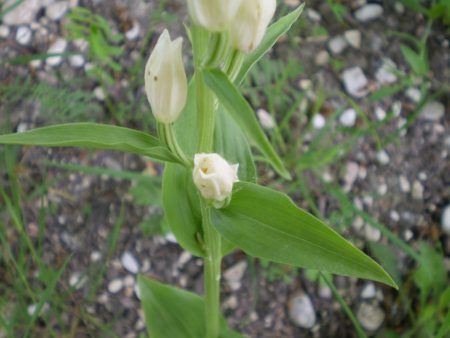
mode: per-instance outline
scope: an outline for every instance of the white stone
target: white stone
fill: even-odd
[[[398,222],[400,220],[400,216],[398,212],[395,210],[391,210],[390,213],[390,219],[395,222]]]
[[[134,22],[132,28],[125,33],[126,38],[131,41],[132,40],[134,40],[138,38],[140,33],[140,26],[138,22]]]
[[[96,98],[100,101],[104,101],[105,99],[105,94],[102,87],[96,87],[94,90],[94,94]],[[166,237],[166,239],[168,239],[167,237],[170,235],[173,237],[174,237],[173,234],[169,234]],[[175,242],[176,244],[176,240],[175,238]]]
[[[241,281],[245,272],[247,268],[247,262],[245,261],[240,261],[225,271],[223,276],[229,287],[234,291],[239,290],[241,286]]]
[[[318,52],[315,57],[315,64],[319,66],[324,66],[328,64],[329,62],[330,57],[329,53],[326,50],[322,50]]]
[[[56,21],[61,19],[67,11],[69,8],[69,3],[66,1],[57,1],[47,6],[46,11],[46,16],[50,19]]]
[[[17,127],[16,132],[19,133],[26,132],[24,131],[28,130],[28,124],[24,122],[20,122],[18,126]]]
[[[380,184],[377,189],[378,194],[381,195],[381,196],[386,194],[388,190],[388,188],[386,184]]]
[[[72,273],[69,279],[69,285],[77,290],[79,290],[86,284],[87,280],[87,276],[86,276],[79,272],[75,272],[73,273]]]
[[[352,108],[348,108],[350,109],[347,109],[340,115],[339,120],[342,125],[346,127],[353,127],[355,124],[357,116],[357,112]]]
[[[421,93],[419,89],[415,87],[410,87],[412,88],[408,88],[405,93],[406,97],[412,101],[412,102],[417,103],[421,100]]]
[[[413,182],[412,191],[412,197],[417,200],[422,200],[423,198],[424,188],[420,181],[416,180]]]
[[[319,290],[318,291],[319,297],[320,297],[324,299],[330,299],[332,295],[332,292],[330,288],[326,286],[319,286]]]
[[[260,123],[263,128],[269,130],[275,128],[276,123],[275,122],[272,116],[266,110],[262,109],[258,109],[257,111],[257,115]]]
[[[118,293],[121,289],[122,291],[123,285],[123,281],[120,279],[113,279],[108,285],[108,291],[111,293]]]
[[[131,253],[127,251],[127,252],[124,253],[121,258],[121,263],[124,269],[125,269],[131,273],[135,274],[139,272],[139,265],[136,259]]]
[[[345,174],[344,178],[345,184],[344,188],[343,188],[345,192],[349,192],[351,189],[358,176],[359,166],[356,162],[348,162],[346,165]]]
[[[177,266],[178,268],[182,268],[190,259],[191,261],[192,255],[191,253],[187,251],[183,251],[180,256],[177,262]]]
[[[344,36],[349,45],[357,49],[359,49],[361,46],[362,35],[360,31],[358,30],[348,30],[344,32]]]
[[[4,25],[0,25],[0,38],[7,38],[9,35],[10,31],[9,27]]]
[[[91,263],[92,262],[98,262],[101,258],[102,257],[100,252],[98,251],[93,251],[90,256]]]
[[[305,294],[299,294],[290,299],[288,304],[289,308],[289,316],[293,323],[298,326],[303,328],[310,329],[315,325],[316,320],[316,316],[314,307],[309,296]]]
[[[402,103],[400,101],[396,101],[392,104],[391,108],[393,115],[396,117],[400,116],[402,111]]]
[[[343,71],[342,75],[342,79],[347,92],[354,97],[360,98],[365,96],[368,92],[367,87],[368,81],[365,75],[360,67],[353,67],[347,69]]]
[[[375,304],[363,302],[358,309],[357,313],[357,317],[363,328],[369,331],[376,331],[380,327],[383,322],[385,318],[385,314],[378,304]]]
[[[85,60],[83,56],[79,54],[77,54],[69,57],[69,61],[71,66],[75,68],[79,68],[83,66],[85,62]]]
[[[306,10],[306,14],[308,18],[312,21],[319,22],[321,21],[321,17],[320,13],[315,10],[311,8],[307,8]]]
[[[322,114],[318,113],[317,113],[313,116],[312,123],[312,124],[315,129],[319,129],[323,128],[326,124],[326,120],[324,116]]]
[[[377,242],[381,239],[381,231],[368,224],[366,224],[364,228],[364,234],[366,239],[370,241]]]
[[[405,10],[404,4],[399,1],[396,1],[394,5],[394,7],[395,11],[399,14],[403,14]]]
[[[52,43],[47,52],[47,53],[51,54],[54,53],[63,53],[66,49],[68,44],[67,41],[62,38],[58,38]],[[55,67],[61,64],[63,60],[63,56],[53,56],[46,59],[46,63],[48,66]]]
[[[225,309],[229,309],[233,310],[237,308],[239,304],[238,302],[238,298],[234,295],[233,295],[229,297],[223,302],[222,307]]]
[[[387,115],[385,110],[379,106],[375,108],[375,115],[377,119],[377,120],[382,121],[386,118]]]
[[[410,241],[413,237],[414,236],[413,232],[409,229],[406,229],[404,232],[404,238],[406,241]]]
[[[40,0],[25,0],[22,2],[11,11],[5,14],[3,18],[3,24],[11,26],[18,25],[29,24],[34,21],[35,17],[41,6]],[[16,3],[16,0],[7,0],[4,3],[4,8],[8,7]]]
[[[441,222],[442,231],[448,235],[450,235],[450,205],[447,205],[444,209],[442,213]]]
[[[16,33],[16,40],[19,44],[23,45],[27,45],[31,42],[32,38],[32,33],[31,29],[27,26],[19,26]]]
[[[27,307],[27,313],[30,315],[28,316],[33,316],[37,310],[37,305],[39,304],[32,304]],[[48,311],[50,309],[50,305],[48,303],[44,303],[44,304],[41,308],[39,315],[43,313]]]
[[[346,39],[343,36],[339,35],[330,39],[328,43],[328,46],[330,50],[333,54],[338,55],[342,53],[348,45],[348,43]]]
[[[124,278],[123,283],[125,287],[134,287],[135,285],[135,279],[132,275],[128,275]]]
[[[437,101],[433,101],[426,103],[426,104],[422,109],[420,117],[424,119],[433,122],[438,122],[444,115],[445,111],[445,107],[444,106],[441,102]]]
[[[376,157],[377,161],[381,164],[384,165],[388,164],[390,160],[389,156],[385,150],[380,150],[382,151],[377,152]]]
[[[399,178],[399,182],[401,190],[401,191],[405,193],[409,193],[411,189],[411,187],[410,183],[407,178],[403,175],[402,174]]]
[[[395,64],[392,60],[388,59],[384,59],[382,64],[378,70],[376,72],[375,76],[378,82],[382,85],[386,85],[395,83],[397,80],[397,75],[394,73],[397,68]]]
[[[366,299],[374,298],[376,295],[376,289],[374,284],[372,283],[367,283],[364,287],[361,293],[361,298]]]
[[[357,9],[354,14],[355,18],[361,22],[366,22],[379,18],[383,15],[383,8],[381,5],[377,4],[367,4]]]

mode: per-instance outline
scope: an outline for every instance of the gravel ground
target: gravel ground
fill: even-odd
[[[31,237],[37,237],[37,220],[41,205],[51,206],[53,212],[47,213],[43,260],[51,266],[59,266],[69,255],[73,255],[58,287],[61,291],[76,287],[66,319],[70,324],[87,297],[93,297],[86,310],[94,318],[111,325],[117,336],[132,338],[145,330],[136,289],[136,274],[140,272],[155,279],[202,293],[202,261],[182,250],[170,236],[145,236],[139,224],[147,218],[161,213],[159,206],[143,206],[136,203],[136,195],[130,192],[134,183],[119,178],[70,172],[42,166],[43,160],[140,172],[157,177],[163,168],[140,157],[106,151],[94,152],[72,149],[23,148],[20,152],[19,175],[25,193],[32,191],[39,182],[56,180],[43,199],[32,200],[23,206],[27,229]],[[446,267],[450,270],[450,225],[443,215],[450,202],[450,113],[450,99],[439,97],[430,101],[413,124],[404,131],[398,141],[381,150],[368,138],[360,139],[342,165],[330,167],[330,176],[341,185],[356,204],[416,249],[422,239],[441,244],[446,256]],[[303,15],[306,25],[298,37],[301,47],[295,50],[305,69],[299,87],[309,86],[312,98],[320,85],[329,93],[345,92],[355,99],[371,120],[382,120],[386,112],[393,111],[396,117],[379,131],[381,139],[406,122],[416,108],[418,100],[416,86],[381,101],[369,102],[366,97],[383,84],[397,82],[397,77],[389,67],[383,68],[387,58],[400,72],[409,70],[399,50],[400,39],[385,32],[398,30],[420,36],[425,30],[425,20],[394,2],[384,2],[383,6],[357,1],[341,1],[353,9],[341,25],[323,2],[314,3]],[[223,310],[231,326],[253,337],[356,337],[353,327],[328,288],[308,278],[304,271],[280,266],[289,278],[270,278],[264,264],[247,258],[242,252],[236,252],[223,260]],[[115,1],[112,6],[106,1],[26,1],[19,8],[5,16],[0,27],[0,59],[45,52],[85,51],[82,42],[67,41],[63,26],[68,11],[77,4],[88,7],[108,18],[112,26],[126,35],[123,45],[131,60],[121,60],[123,67],[130,67],[149,26],[148,13],[156,10],[155,1]],[[385,327],[395,328],[401,332],[406,322],[395,313],[396,291],[378,284],[349,278],[335,277],[334,282],[369,335]],[[83,76],[89,67],[88,56],[85,54],[77,59],[57,57],[29,62],[23,65],[6,65],[0,69],[0,82],[5,85],[28,78],[57,85],[61,78],[66,80]],[[448,83],[450,79],[450,36],[437,23],[433,28],[429,41],[431,77],[435,83]],[[0,124],[8,122],[18,131],[46,124],[49,120],[44,115],[38,100],[18,103],[13,109],[5,102],[0,102]],[[365,240],[388,243],[379,231],[355,216],[352,226],[344,231],[358,238],[356,243],[366,249]],[[93,282],[106,257],[108,238],[119,221],[120,229],[117,246],[110,258],[103,280],[94,295],[90,295]],[[357,126],[363,122],[349,106],[337,120],[345,127]],[[100,335],[95,326],[84,322],[79,324],[75,337],[96,337]],[[413,262],[397,249],[399,264],[404,277],[410,275]],[[328,215],[337,207],[331,196],[318,196],[322,211]],[[329,110],[345,108],[346,101],[339,95],[331,95],[327,105]],[[104,107],[103,97],[91,79],[82,84],[93,92],[100,107]],[[185,18],[183,1],[170,1],[168,10]],[[313,38],[309,31],[321,24],[330,34]],[[282,58],[287,45],[283,43],[272,52],[272,57]],[[171,30],[182,33],[182,25],[171,23]],[[332,60],[344,62],[341,69],[331,66]],[[100,120],[108,120],[107,114],[100,108]],[[329,118],[327,111],[320,111],[325,120]],[[126,89],[113,87],[121,93]],[[317,119],[317,129],[323,124]],[[28,5],[25,12],[18,11]]]

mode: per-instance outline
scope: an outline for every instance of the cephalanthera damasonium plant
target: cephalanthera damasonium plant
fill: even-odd
[[[220,311],[221,258],[238,248],[250,255],[280,263],[377,281],[395,287],[395,283],[378,264],[318,219],[298,207],[283,193],[256,184],[256,172],[250,144],[262,154],[278,174],[287,179],[290,175],[260,127],[251,108],[239,90],[240,84],[254,64],[263,56],[300,16],[303,6],[299,7],[269,26],[276,8],[276,0],[187,0],[191,22],[188,33],[193,51],[195,71],[189,83],[184,68],[182,54],[182,38],[172,40],[166,29],[160,36],[145,67],[145,91],[157,123],[158,138],[140,131],[115,126],[87,123],[56,125],[20,133],[0,136],[0,143],[48,146],[74,146],[116,150],[140,154],[165,163],[163,182],[163,202],[168,223],[179,244],[186,250],[204,259],[204,295],[201,296],[139,276],[139,290],[149,332],[152,338],[192,338],[243,337],[238,333],[229,329]]]

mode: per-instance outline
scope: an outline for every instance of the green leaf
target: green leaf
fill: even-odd
[[[166,148],[160,144],[159,140],[152,136],[143,132],[131,129],[116,126],[91,123],[70,123],[39,128],[24,132],[4,135],[0,135],[0,144],[16,144],[36,146],[59,147],[80,147],[100,149],[108,149],[144,155],[160,161],[178,162],[177,158]]]
[[[215,138],[214,147],[214,151],[220,154],[231,164],[239,163],[238,176],[241,181],[256,182],[256,170],[250,147],[243,132],[232,118],[220,107],[216,115],[216,124],[214,138]]]
[[[250,70],[273,46],[281,36],[285,34],[298,19],[300,16],[304,8],[304,4],[302,4],[291,12],[277,21],[268,28],[265,35],[263,39],[256,49],[252,53],[247,56],[235,81],[238,86],[244,79],[247,75]]]
[[[225,208],[211,211],[213,225],[225,238],[234,243],[249,255],[268,259],[280,263],[323,271],[342,275],[368,279],[381,282],[391,286],[397,287],[394,281],[376,262],[343,238],[337,233],[321,221],[295,205],[289,197],[284,194],[251,183],[237,182],[235,186],[230,205]]]
[[[419,75],[425,75],[428,71],[428,65],[426,59],[419,54],[414,51],[409,47],[405,45],[401,45],[400,48],[403,55],[410,66],[415,73]]]
[[[163,176],[163,202],[165,213],[169,227],[176,238],[178,243],[186,250],[197,256],[205,256],[204,249],[197,239],[203,237],[200,206],[200,202],[197,193],[197,189],[193,184],[191,171],[181,166],[172,164],[166,164]]]
[[[282,162],[261,128],[251,107],[235,86],[231,83],[226,75],[221,71],[216,69],[205,71],[203,73],[206,84],[212,89],[229,114],[240,127],[247,137],[264,155],[269,161],[277,172],[286,179],[290,179],[290,174],[285,168]]]
[[[202,338],[206,336],[205,317],[205,307],[203,298],[193,293],[160,283],[142,276],[138,276],[138,283],[142,305],[149,335],[153,338]],[[222,316],[219,338],[243,338],[245,337],[227,327],[226,322]]]

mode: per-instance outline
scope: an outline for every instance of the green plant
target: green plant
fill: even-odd
[[[252,68],[301,15],[302,5],[276,22],[266,30],[275,9],[275,1],[241,2],[239,10],[230,16],[229,30],[219,25],[217,20],[197,21],[203,16],[193,15],[194,21],[189,30],[194,56],[195,73],[188,87],[181,56],[181,40],[172,41],[167,31],[162,34],[147,64],[145,75],[145,89],[157,122],[158,138],[144,132],[116,126],[88,123],[77,123],[49,126],[18,134],[0,135],[0,143],[48,146],[72,146],[123,151],[146,156],[165,163],[163,182],[163,205],[170,229],[184,249],[204,259],[205,297],[156,282],[143,276],[139,278],[140,294],[149,332],[153,337],[243,337],[229,328],[219,311],[220,299],[220,266],[222,258],[238,247],[250,255],[278,263],[378,281],[396,287],[395,282],[378,264],[318,219],[295,205],[289,197],[278,191],[256,184],[256,171],[249,143],[255,146],[263,157],[282,178],[290,179],[290,174],[257,122],[253,111],[241,92],[240,85]],[[232,13],[229,3],[197,3],[200,8],[190,8],[191,11],[203,10],[202,6],[225,6]],[[222,17],[224,10],[208,11],[209,15],[216,13]],[[254,16],[254,5],[259,7],[257,11],[262,16]]]

